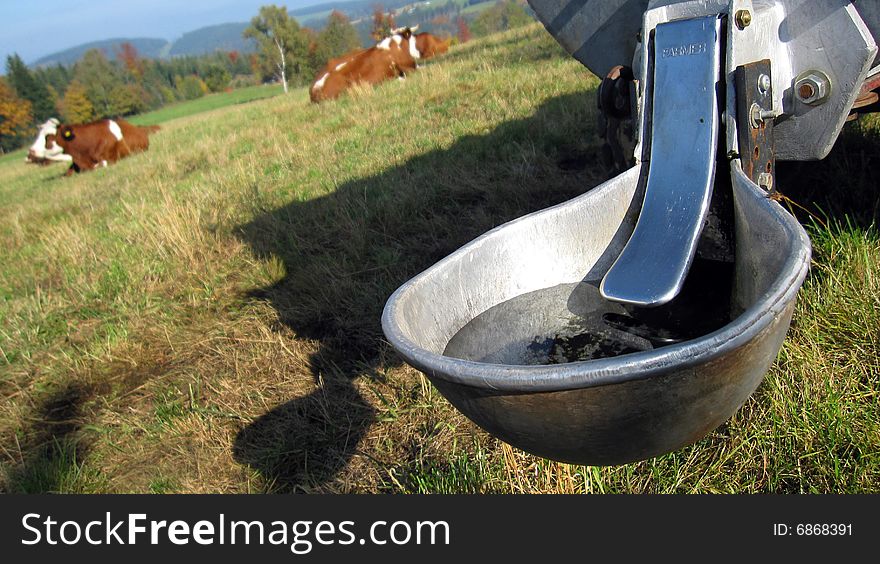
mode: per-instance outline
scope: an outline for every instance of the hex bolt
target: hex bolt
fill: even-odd
[[[801,99],[804,100],[811,98],[816,95],[816,90],[812,84],[806,82],[801,84],[798,88],[798,94]]]
[[[758,175],[758,180],[757,184],[762,188],[767,191],[772,191],[773,185],[773,177],[771,173],[763,172]]]
[[[757,86],[759,93],[763,95],[768,93],[772,85],[771,77],[766,74],[760,74],[757,80]]]
[[[737,10],[735,13],[735,22],[740,31],[749,26],[752,20],[752,16],[749,10]]]
[[[827,75],[821,71],[812,70],[801,74],[795,81],[794,90],[797,97],[802,103],[810,105],[818,105],[824,103],[830,95],[831,91],[831,83]]]

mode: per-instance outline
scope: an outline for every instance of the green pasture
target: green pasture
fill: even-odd
[[[405,80],[354,89],[338,100],[314,106],[303,87],[283,96],[275,85],[213,95],[134,118],[137,123],[162,123],[148,150],[107,168],[63,178],[64,166],[27,167],[15,153],[0,160],[0,490],[10,492],[706,493],[877,493],[880,480],[880,218],[880,125],[874,118],[848,124],[827,160],[779,166],[780,204],[798,216],[813,239],[813,260],[784,346],[761,386],[731,419],[695,444],[663,456],[623,466],[584,467],[545,460],[512,448],[482,431],[453,408],[422,374],[402,362],[384,340],[379,319],[385,300],[400,284],[490,228],[583,193],[607,179],[595,130],[597,78],[564,53],[539,24],[456,46]]]

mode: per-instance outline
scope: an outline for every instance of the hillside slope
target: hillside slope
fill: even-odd
[[[250,22],[231,22],[199,28],[186,33],[174,41],[149,38],[117,38],[90,42],[44,56],[29,64],[33,67],[46,66],[58,64],[72,65],[89,49],[101,49],[109,59],[114,59],[122,43],[132,43],[142,57],[151,58],[198,55],[219,51],[252,52],[256,50],[255,41],[242,38],[242,34]],[[404,0],[393,0],[382,4],[385,10],[396,12],[399,25],[419,25],[422,31],[433,31],[437,26],[432,22],[436,17],[446,15],[455,3],[460,6],[469,5],[462,13],[469,17],[494,4],[495,0],[442,0],[431,2]],[[371,43],[370,33],[372,24],[370,17],[377,4],[371,0],[355,0],[350,2],[320,4],[289,11],[302,26],[320,30],[325,26],[329,15],[334,9],[342,11],[353,21],[364,45]]]
[[[255,41],[242,38],[243,31],[249,24],[245,22],[236,22],[204,27],[189,32],[172,42],[162,39],[140,38],[116,38],[87,43],[39,58],[29,65],[33,67],[48,66],[57,64],[71,65],[81,58],[84,53],[91,49],[99,49],[111,60],[115,59],[123,43],[131,43],[137,50],[139,55],[146,58],[164,58],[176,56],[200,55],[217,51],[228,51],[251,52],[256,49]]]
[[[168,53],[169,56],[194,55],[199,55],[213,52],[218,50],[227,52],[231,51],[246,52],[256,51],[256,44],[253,40],[245,39],[241,36],[250,23],[244,22],[235,22],[205,27],[186,33],[178,39],[173,42]]]
[[[47,66],[59,64],[64,65],[72,65],[84,55],[88,50],[95,49],[101,50],[110,59],[115,59],[122,43],[131,43],[137,50],[140,55],[147,58],[159,58],[165,56],[169,47],[169,42],[163,39],[149,38],[113,38],[83,44],[39,58],[31,63],[31,67]]]
[[[700,442],[675,453],[626,466],[592,468],[562,464],[527,455],[488,436],[456,411],[423,376],[400,360],[383,340],[379,319],[385,300],[401,283],[493,226],[580,194],[604,180],[595,128],[595,78],[565,54],[539,25],[456,46],[405,80],[356,90],[336,101],[312,106],[306,90],[165,122],[147,151],[104,169],[63,179],[61,166],[39,168],[12,161],[0,163],[0,439],[0,490],[84,492],[875,492],[880,484],[880,423],[877,416],[880,358],[880,238],[870,225],[880,210],[873,187],[880,169],[880,127],[869,122],[851,127],[827,162],[780,174],[780,190],[817,185],[822,192],[797,198],[808,207],[812,197],[830,216],[810,227],[815,247],[813,273],[800,294],[793,330],[763,386],[731,420]]]

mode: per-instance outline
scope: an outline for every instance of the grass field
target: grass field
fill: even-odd
[[[466,420],[415,370],[401,362],[383,340],[379,319],[385,300],[401,283],[489,228],[581,193],[604,180],[595,133],[595,79],[563,52],[540,26],[530,27],[458,46],[405,81],[395,81],[317,106],[309,104],[306,90],[165,121],[147,152],[94,172],[61,179],[62,166],[39,168],[12,161],[0,162],[0,490],[19,492],[877,492],[880,479],[880,238],[875,224],[880,212],[880,125],[869,120],[850,125],[826,161],[780,167],[778,184],[810,231],[815,264],[801,292],[789,337],[764,383],[733,418],[695,445],[655,459],[618,467],[579,467],[536,458],[497,441]]]
[[[218,109],[233,105],[241,104],[278,95],[283,92],[281,85],[259,85],[236,89],[231,91],[208,94],[200,98],[168,105],[154,111],[134,116],[129,120],[133,123],[140,125],[160,124],[165,122],[199,113]]]

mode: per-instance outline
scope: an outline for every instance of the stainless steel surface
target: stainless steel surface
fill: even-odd
[[[400,287],[390,298],[381,318],[387,339],[406,361],[425,373],[450,402],[485,429],[516,447],[553,459],[586,464],[616,464],[654,456],[694,442],[728,418],[741,405],[761,381],[784,339],[798,290],[809,265],[809,241],[799,224],[744,176],[735,161],[732,175],[736,212],[737,254],[732,295],[717,298],[731,300],[737,315],[719,330],[679,344],[617,357],[555,365],[530,366],[483,363],[443,355],[448,344],[465,325],[490,308],[531,291],[600,278],[621,249],[636,219],[640,167],[635,167],[574,200],[512,221],[483,235]],[[497,327],[498,340],[509,332]]]
[[[727,12],[728,0],[651,0],[642,20],[642,37],[649,38],[657,26],[664,23],[680,20],[716,16]],[[650,83],[649,68],[651,41],[643,41],[638,46],[633,58],[633,68],[637,70],[639,79],[641,107],[646,107],[650,103],[645,101],[651,98],[646,93],[653,89]],[[645,119],[648,111],[640,111],[639,127],[637,129],[637,143],[634,150],[637,158],[645,154],[645,145],[643,141],[650,133],[648,127],[651,120]]]
[[[632,237],[601,283],[601,292],[605,298],[625,303],[654,306],[669,302],[679,293],[695,253],[698,239],[706,218],[714,180],[719,117],[716,87],[720,74],[720,18],[712,16],[660,24],[655,29],[654,91],[652,124],[654,135],[651,143],[648,179],[643,206]]]
[[[880,10],[866,8],[868,2],[857,2],[855,7],[845,0],[731,0],[729,10],[749,9],[752,14],[752,23],[743,30],[728,25],[727,54],[727,99],[732,100],[736,95],[732,73],[737,67],[769,58],[772,65],[773,110],[777,115],[774,126],[776,158],[780,160],[809,160],[823,158],[830,150],[837,138],[877,52],[876,43],[867,28],[880,29]],[[821,70],[833,85],[826,101],[818,106],[806,104],[797,99],[795,86],[798,76],[810,70]],[[724,122],[729,150],[739,152],[736,108],[728,106]],[[869,17],[870,25],[866,26],[856,8]]]
[[[530,4],[543,24],[568,52],[598,76],[603,77],[616,65],[630,66],[641,26],[641,19],[649,0],[529,0]]]
[[[752,15],[748,26],[728,25],[727,69],[767,58],[773,63],[774,110],[779,114],[776,125],[777,157],[782,160],[807,160],[823,158],[831,149],[859,93],[859,89],[872,68],[877,72],[880,59],[875,39],[880,30],[880,1],[871,0],[651,0],[529,0],[530,4],[546,27],[569,52],[599,76],[604,76],[612,66],[620,64],[643,70],[644,46],[635,39],[640,35],[646,37],[659,22],[717,14],[733,14],[744,9]],[[834,87],[826,103],[816,106],[801,103],[794,94],[794,79],[807,70],[820,70],[828,76]],[[732,151],[737,149],[735,116],[726,116],[728,144]],[[728,77],[728,96],[733,95],[732,80]]]
[[[843,0],[658,0],[646,1],[531,0],[542,21],[577,58],[602,75],[615,64],[632,65],[638,80],[638,136],[651,151],[646,163],[638,162],[643,153],[636,145],[637,165],[580,197],[508,223],[471,242],[399,288],[388,301],[381,320],[387,339],[406,361],[424,372],[453,405],[488,431],[523,450],[558,460],[588,464],[617,464],[659,455],[696,441],[732,415],[759,384],[783,343],[794,307],[795,297],[809,267],[810,245],[803,228],[744,173],[738,157],[738,123],[751,130],[749,116],[737,116],[737,67],[759,68],[760,73],[739,81],[762,93],[761,106],[752,121],[775,131],[779,156],[791,159],[819,158],[830,149],[878,52],[868,29],[877,30],[880,10],[862,0],[853,5]],[[679,37],[667,44],[667,30],[679,31],[706,16],[718,35],[717,14],[732,14],[748,9],[749,25],[727,25],[724,75],[716,59],[711,91],[720,75],[726,84],[724,113],[730,169],[731,184],[735,241],[734,268],[726,285],[701,284],[714,303],[728,307],[719,324],[679,340],[656,341],[634,331],[592,330],[635,307],[601,299],[594,286],[604,278],[606,290],[628,241],[642,241],[636,221],[656,224],[643,240],[657,246],[638,251],[621,281],[638,294],[664,272],[657,258],[689,246],[674,238],[679,230],[657,221],[665,210],[670,219],[704,209],[713,178],[706,149],[719,124],[703,113],[710,96],[694,95],[688,78],[705,70],[697,57],[704,43]],[[559,355],[541,348],[561,335],[592,338],[590,347],[608,336],[628,344],[602,343],[586,357]],[[794,88],[809,70],[826,74],[827,83],[815,82],[814,106],[797,99]],[[654,30],[658,53],[690,54],[658,62],[655,76],[648,51],[650,43],[633,41],[638,30],[646,40]],[[675,196],[682,178],[691,180],[696,173],[701,178],[687,194]],[[654,174],[673,179],[672,190],[662,188]],[[676,310],[682,298],[663,306],[640,311]],[[756,175],[766,189],[772,188],[772,173]],[[673,259],[671,271],[682,277],[681,261]],[[858,6],[872,19],[867,26],[858,15]],[[692,118],[703,118],[705,127],[693,127]],[[684,233],[696,236],[690,219]],[[683,59],[688,69],[673,69]],[[738,111],[750,113],[748,102]]]
[[[754,2],[756,20],[768,15],[773,21],[766,51],[753,55],[752,60],[770,58],[773,64],[775,88],[781,98],[781,115],[775,125],[776,157],[781,160],[804,160],[824,158],[833,146],[877,53],[877,47],[873,38],[853,5],[847,0],[775,0],[771,9],[761,9],[766,3]],[[801,102],[796,95],[796,82],[799,76],[810,71],[819,71],[827,76],[832,86],[823,104],[815,106]],[[732,34],[732,51],[743,50],[754,53],[756,46],[753,40],[745,36],[748,30]]]

